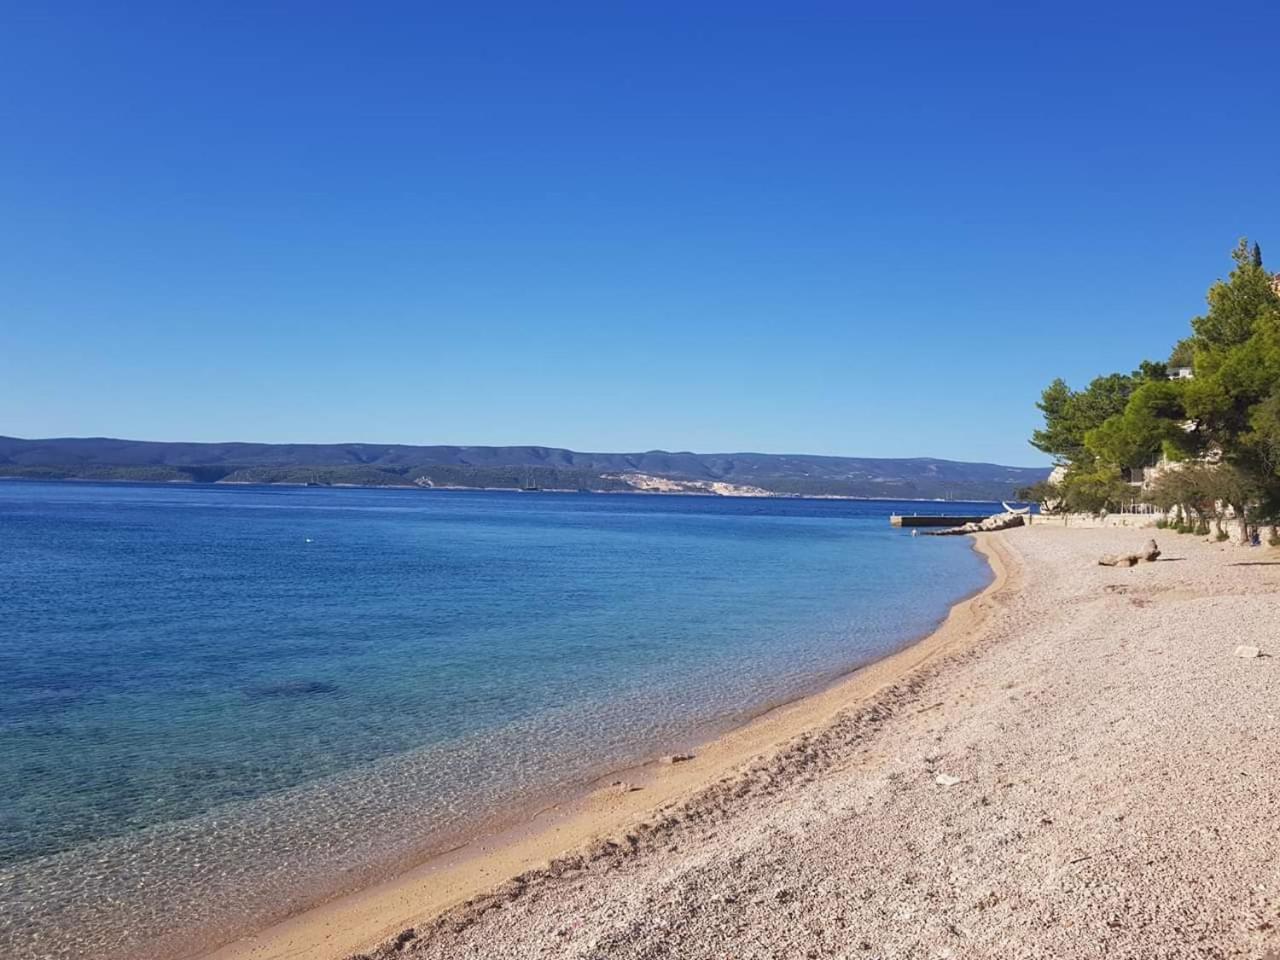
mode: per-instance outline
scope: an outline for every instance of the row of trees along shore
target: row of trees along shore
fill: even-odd
[[[1118,511],[1140,499],[1166,512],[1180,529],[1248,540],[1265,526],[1273,544],[1280,544],[1276,526],[1280,519],[1280,280],[1264,269],[1260,247],[1242,239],[1233,253],[1234,266],[1227,279],[1214,282],[1207,294],[1208,311],[1192,319],[1190,335],[1176,344],[1166,362],[1145,361],[1133,372],[1099,376],[1082,390],[1073,390],[1059,378],[1045,389],[1038,404],[1045,422],[1031,437],[1032,446],[1053,456],[1060,467],[1049,481],[1020,492],[1025,497],[1056,504],[1060,511],[1097,513]],[[1141,487],[1130,481],[1146,476]]]

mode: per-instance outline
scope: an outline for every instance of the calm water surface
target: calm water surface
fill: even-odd
[[[661,751],[890,652],[931,629],[955,600],[987,583],[989,571],[965,538],[912,538],[887,526],[889,512],[983,512],[993,505],[245,487],[0,483],[0,955],[17,958],[67,955],[93,947],[103,956],[158,956],[240,930],[332,890],[342,870],[351,881],[419,852],[481,816]]]

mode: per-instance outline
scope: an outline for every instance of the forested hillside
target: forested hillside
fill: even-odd
[[[745,453],[724,454],[654,451],[639,453],[585,453],[540,446],[430,446],[351,444],[173,443],[94,438],[24,439],[0,437],[0,476],[54,479],[103,479],[185,482],[239,482],[563,489],[613,491],[633,489],[635,476],[659,477],[689,483],[716,483],[758,489],[777,495],[998,499],[1011,497],[1014,490],[1044,479],[1048,470],[924,458],[886,459]]]

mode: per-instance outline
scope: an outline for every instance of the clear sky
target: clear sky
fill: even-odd
[[[1280,270],[1280,7],[1161,4],[559,3],[112,3],[0,4],[0,433],[21,436],[105,435],[147,439],[542,444],[594,450],[766,451],[1045,462],[1026,442],[1040,388],[1056,375],[1074,382],[1167,353],[1241,234],[1257,238]]]

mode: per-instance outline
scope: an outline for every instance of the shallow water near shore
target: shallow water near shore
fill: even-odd
[[[887,525],[890,512],[985,512],[971,504],[293,488],[12,483],[0,483],[0,953],[7,957],[154,955],[233,934],[406,858],[479,819],[741,719],[897,649],[935,626],[953,602],[986,584],[990,571],[965,538],[913,538]]]

